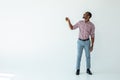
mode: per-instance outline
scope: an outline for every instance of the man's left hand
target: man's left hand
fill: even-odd
[[[90,47],[90,52],[94,51],[93,50],[93,46]]]

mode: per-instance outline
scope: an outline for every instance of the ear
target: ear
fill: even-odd
[[[92,17],[88,16],[89,19]]]

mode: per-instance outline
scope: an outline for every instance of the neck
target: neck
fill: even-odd
[[[85,22],[89,22],[89,19],[85,19]]]

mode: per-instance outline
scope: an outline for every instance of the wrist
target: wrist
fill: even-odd
[[[93,44],[90,46],[93,47]]]

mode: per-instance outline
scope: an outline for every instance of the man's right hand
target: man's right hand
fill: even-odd
[[[73,27],[71,23],[69,18],[67,16],[65,19],[68,23],[71,30],[73,30]]]
[[[66,21],[70,21],[68,17],[65,18]]]

